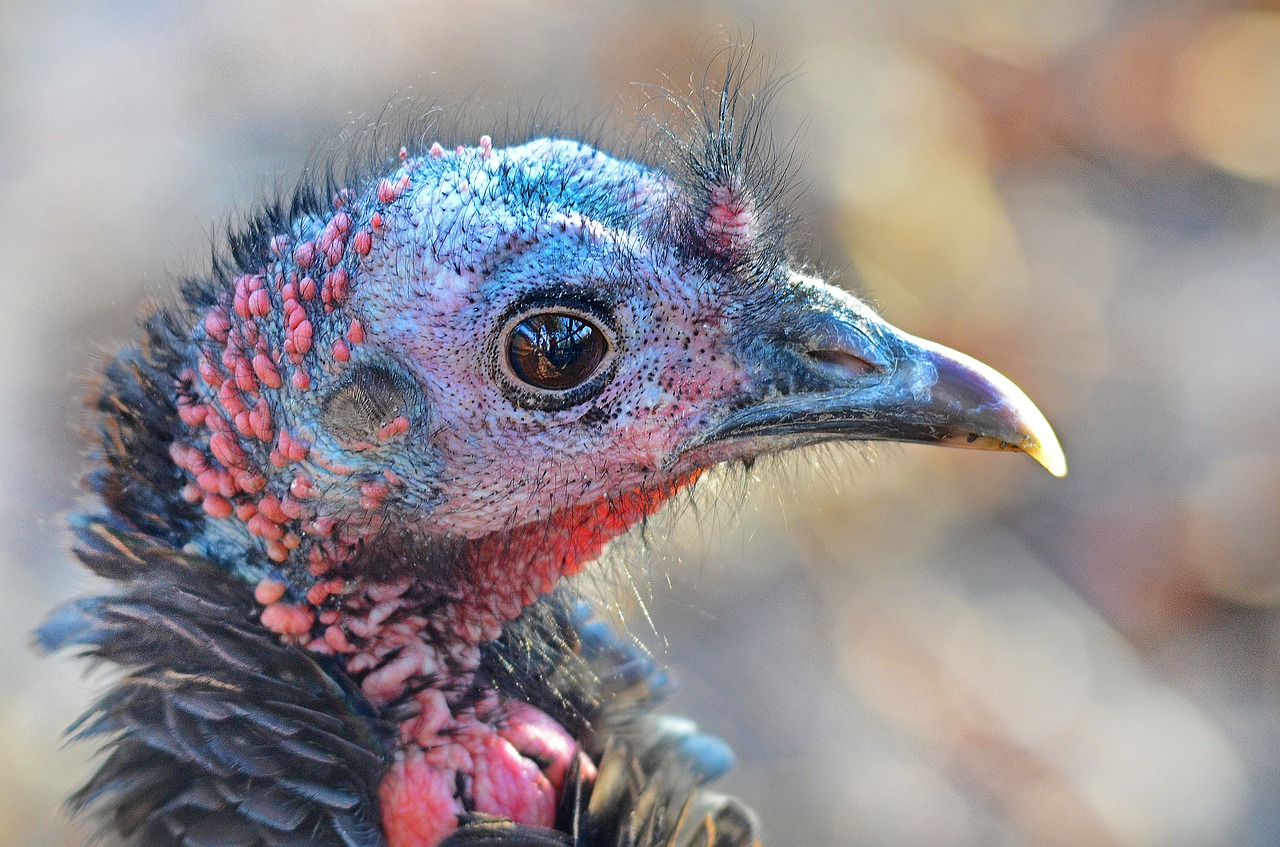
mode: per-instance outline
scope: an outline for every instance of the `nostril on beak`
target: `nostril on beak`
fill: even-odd
[[[817,349],[807,351],[808,357],[825,368],[846,377],[856,377],[866,375],[879,370],[876,366],[857,356],[845,350],[831,349]]]

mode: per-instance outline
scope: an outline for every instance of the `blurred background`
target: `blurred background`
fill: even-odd
[[[35,659],[27,634],[56,602],[92,587],[67,556],[63,514],[75,505],[83,445],[73,419],[85,381],[106,349],[130,336],[140,301],[166,295],[172,274],[204,269],[210,235],[345,127],[362,126],[394,97],[517,101],[580,103],[626,133],[644,82],[686,86],[697,51],[728,26],[801,73],[778,99],[777,138],[799,136],[816,256],[905,329],[963,349],[1012,376],[1057,425],[1072,474],[1056,481],[1022,457],[915,448],[808,452],[702,489],[698,509],[681,509],[630,549],[641,560],[630,624],[685,681],[675,705],[733,743],[741,762],[723,785],[759,810],[771,845],[1115,845],[1119,847],[1280,844],[1280,260],[1280,3],[1153,0],[744,0],[737,2],[356,2],[60,2],[0,4],[0,488],[0,845],[77,845],[85,835],[57,807],[89,769],[86,747],[59,748],[59,735],[95,689],[74,661]]]

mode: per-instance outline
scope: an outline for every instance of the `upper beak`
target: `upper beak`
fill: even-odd
[[[960,352],[908,334],[884,322],[851,296],[816,281],[802,280],[784,304],[768,316],[769,328],[756,327],[743,347],[743,357],[752,362],[763,389],[683,445],[682,454],[707,451],[719,457],[735,453],[740,455],[832,440],[877,440],[927,443],[986,450],[1023,451],[1058,478],[1067,474],[1066,458],[1051,425],[1023,391],[996,370]]]

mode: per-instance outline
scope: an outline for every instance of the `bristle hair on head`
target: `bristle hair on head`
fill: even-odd
[[[290,231],[295,223],[306,218],[324,219],[333,213],[334,198],[344,191],[359,196],[400,165],[400,156],[423,157],[437,143],[450,150],[458,145],[474,146],[482,136],[490,136],[495,147],[511,146],[537,138],[570,138],[598,148],[614,150],[613,138],[617,129],[608,110],[552,106],[553,98],[547,95],[526,106],[519,102],[498,107],[472,96],[451,101],[401,94],[390,99],[376,115],[364,115],[315,145],[293,180],[282,179],[261,192],[262,198],[247,210],[231,214],[213,238],[211,264],[214,278],[230,279],[239,273],[254,272],[269,256],[271,238]],[[641,149],[633,140],[623,138],[625,149]]]
[[[773,134],[770,119],[775,96],[795,75],[795,70],[780,70],[775,59],[758,53],[750,42],[721,45],[696,65],[686,92],[670,87],[651,87],[649,122],[662,158],[659,163],[679,185],[667,222],[670,237],[688,253],[719,270],[745,275],[768,276],[787,259],[788,237],[797,224],[796,202],[804,187],[797,178],[800,166],[795,135],[780,144]]]

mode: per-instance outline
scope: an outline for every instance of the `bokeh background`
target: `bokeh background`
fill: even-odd
[[[1152,0],[795,0],[791,2],[406,2],[214,0],[184,3],[47,0],[0,5],[0,657],[0,845],[77,845],[85,834],[59,812],[58,802],[88,772],[87,750],[57,740],[95,686],[71,660],[36,660],[26,634],[56,602],[92,587],[67,556],[62,515],[74,506],[83,445],[73,423],[78,396],[101,353],[131,333],[139,302],[166,293],[172,274],[202,269],[212,232],[346,128],[363,126],[393,98],[468,98],[497,107],[516,100],[576,103],[626,132],[643,82],[686,85],[696,53],[725,32],[743,34],[801,72],[777,101],[777,138],[798,140],[817,258],[870,296],[897,325],[966,350],[1013,376],[1057,424],[1073,470],[1059,482],[1020,457],[912,448],[804,453],[722,484],[627,548],[639,563],[627,619],[686,683],[675,704],[733,743],[741,763],[724,785],[759,810],[771,845],[1272,845],[1280,842],[1280,191],[1280,3]]]

